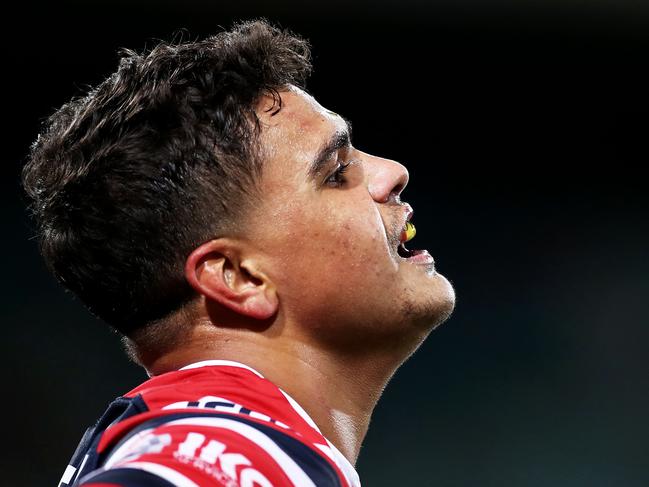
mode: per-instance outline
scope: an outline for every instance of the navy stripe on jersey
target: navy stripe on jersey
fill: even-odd
[[[296,463],[318,487],[342,487],[339,477],[333,467],[318,453],[308,446],[283,432],[266,425],[233,414],[208,412],[193,412],[189,413],[176,413],[154,418],[139,425],[132,430],[110,450],[115,451],[130,438],[141,431],[162,426],[170,422],[181,419],[187,419],[203,417],[214,418],[222,418],[243,423],[256,429],[268,437]],[[105,458],[111,456],[108,451]]]
[[[102,435],[106,428],[115,423],[119,422],[136,415],[149,410],[140,394],[132,398],[122,397],[116,398],[109,406],[95,425],[87,429],[82,438],[70,461],[63,478],[59,484],[59,487],[64,487],[70,485],[74,485],[74,480],[94,470],[98,467],[99,458],[96,449]],[[68,471],[73,472],[68,479],[66,475]]]
[[[82,480],[82,485],[91,484],[107,483],[127,487],[175,487],[172,483],[146,471],[130,468],[116,468],[101,472],[95,475],[91,475]]]

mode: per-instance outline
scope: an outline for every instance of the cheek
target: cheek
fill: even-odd
[[[316,274],[320,271],[335,275],[341,285],[344,282],[355,285],[367,280],[373,274],[382,274],[391,269],[386,265],[390,257],[386,245],[385,231],[379,216],[374,214],[369,207],[365,212],[357,211],[353,214],[333,215],[312,223],[304,232],[303,247],[300,253],[309,262],[305,262],[307,269]]]
[[[382,247],[380,238],[375,229],[368,221],[359,221],[355,219],[351,219],[343,223],[340,227],[332,230],[332,240],[335,250],[332,254],[334,259],[331,265],[336,266],[343,266],[347,268],[348,279],[354,277],[360,269],[365,274],[377,268],[383,256],[381,251]]]
[[[342,286],[371,286],[370,281],[377,283],[390,279],[397,268],[388,248],[384,225],[379,212],[372,202],[360,197],[355,200],[348,199],[325,205],[315,205],[302,201],[300,205],[295,201],[282,207],[281,218],[270,219],[266,222],[272,229],[272,250],[268,248],[274,260],[274,273],[280,287],[289,288],[299,294],[300,289],[313,291],[317,288],[319,293],[338,292]]]

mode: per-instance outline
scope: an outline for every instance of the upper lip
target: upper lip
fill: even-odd
[[[408,204],[406,202],[404,205],[403,203],[404,211],[404,219],[403,223],[400,228],[399,232],[399,237],[398,239],[399,243],[403,243],[405,241],[404,234],[403,230],[407,222],[411,219],[414,212],[413,208]]]

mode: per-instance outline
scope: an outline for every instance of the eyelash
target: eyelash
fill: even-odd
[[[342,186],[346,181],[344,174],[353,163],[353,161],[345,164],[340,164],[338,168],[332,175],[327,178],[326,182],[327,184],[331,183],[335,186]]]

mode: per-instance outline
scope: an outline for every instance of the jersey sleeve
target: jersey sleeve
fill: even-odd
[[[196,487],[200,486],[235,487],[264,487],[297,486],[301,487],[340,486],[339,478],[325,459],[311,448],[297,439],[283,432],[262,424],[236,417],[222,417],[184,417],[142,429],[131,435],[112,449],[100,468],[80,479],[79,487]]]

